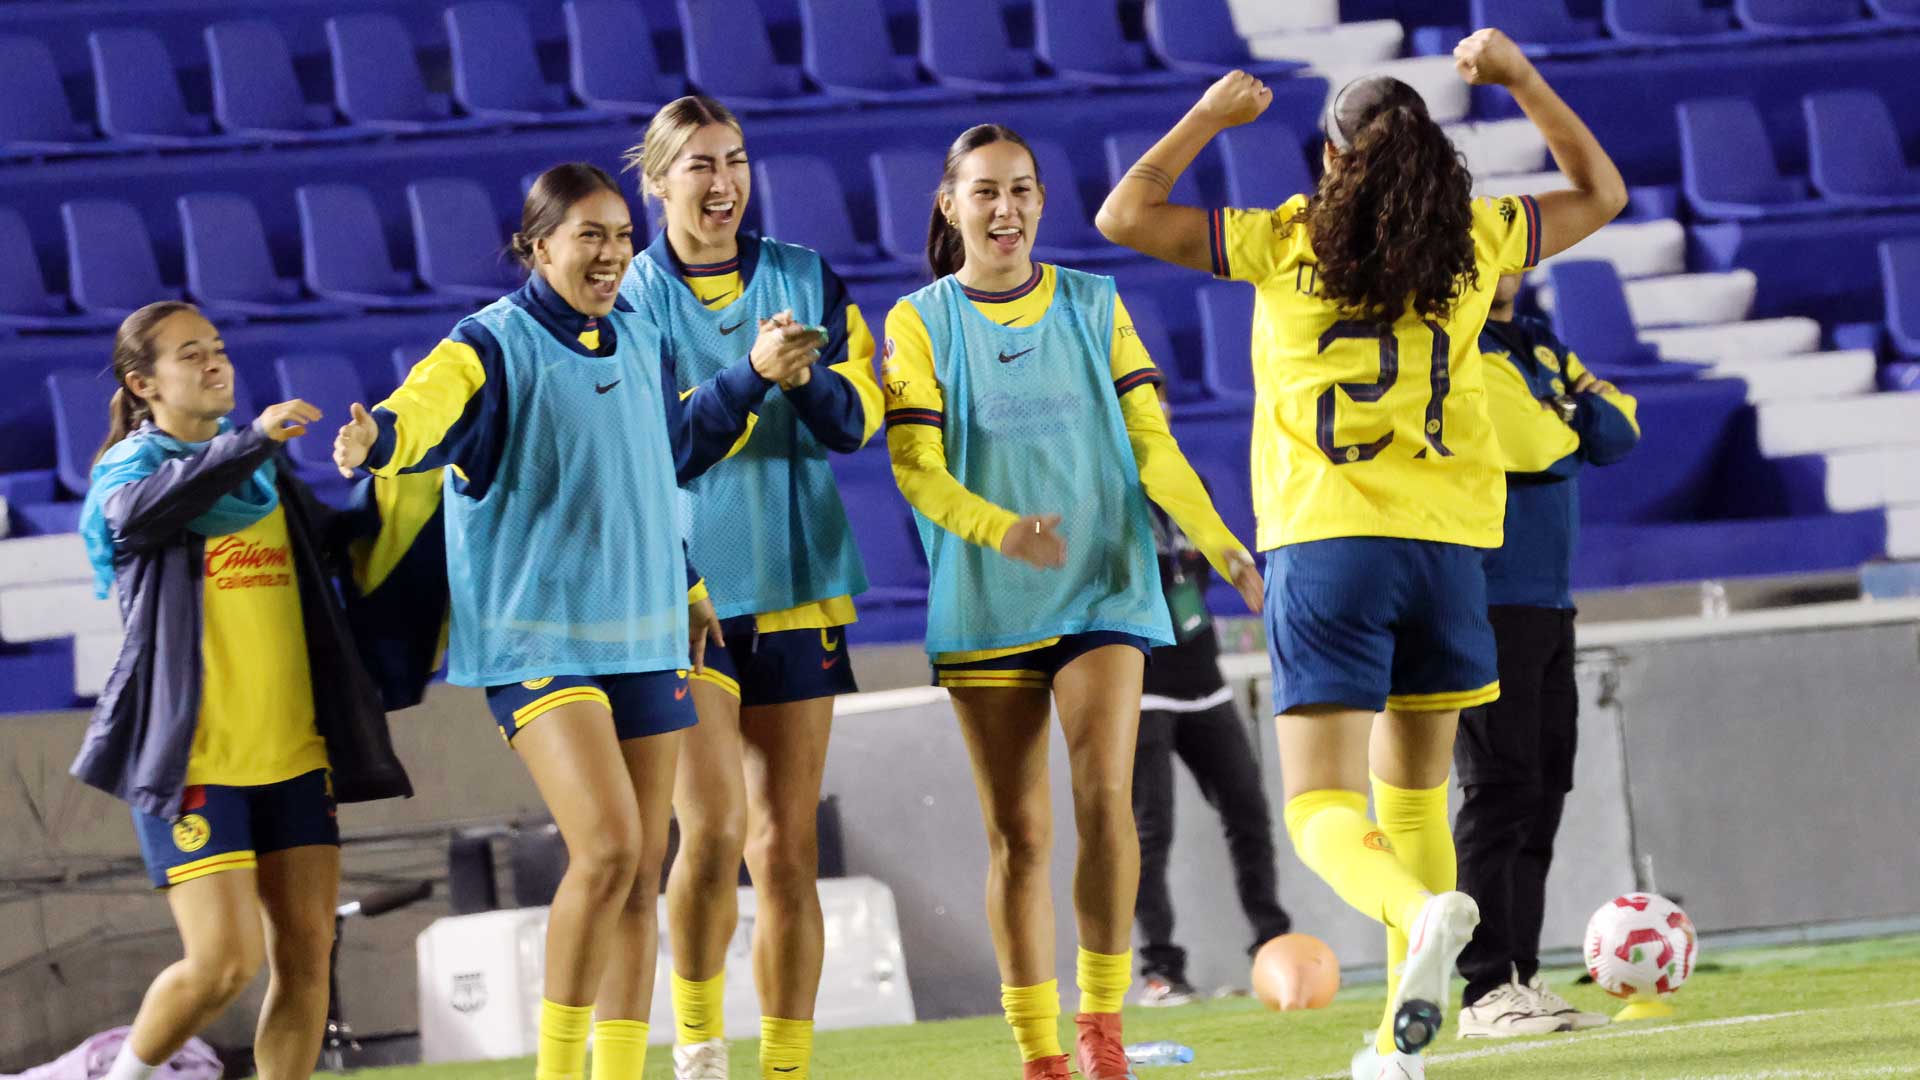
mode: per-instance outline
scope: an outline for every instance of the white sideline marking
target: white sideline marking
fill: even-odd
[[[1434,1064],[1530,1053],[1593,1041],[1652,1037],[1672,1033],[1762,1023],[1833,1012],[1909,1008],[1920,1006],[1920,998],[1871,1005],[1841,1006],[1711,1019],[1646,1027],[1611,1029],[1465,1051],[1426,1055],[1427,1062]],[[1793,1080],[1804,1077],[1872,1077],[1901,1075],[1887,1067],[1872,1067],[1842,1072],[1829,1071],[1777,1070],[1758,1073],[1748,1072],[1703,1076],[1698,1080],[1749,1080],[1754,1077],[1769,1080]],[[1272,1074],[1271,1067],[1201,1072],[1198,1076],[1208,1079]],[[1350,1070],[1318,1075],[1311,1080],[1349,1080]]]

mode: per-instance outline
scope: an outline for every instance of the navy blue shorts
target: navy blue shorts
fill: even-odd
[[[340,844],[335,802],[327,769],[317,769],[285,781],[259,786],[194,785],[185,789],[179,815],[171,819],[133,810],[133,819],[143,859],[155,888],[164,888],[223,871],[256,868],[257,856],[297,847]]]
[[[1488,617],[1482,550],[1461,545],[1393,538],[1363,537],[1320,540],[1281,547],[1267,553],[1265,607],[1276,714],[1309,705],[1336,705],[1374,711],[1388,707],[1413,711],[1444,711],[1484,704],[1499,698],[1497,647]]]
[[[666,733],[692,726],[697,720],[687,682],[689,671],[681,670],[586,676],[556,676],[486,688],[487,703],[508,742],[529,724],[555,707],[590,700],[610,709],[617,737],[621,741]]]
[[[934,665],[933,684],[945,687],[1008,687],[1050,690],[1055,675],[1072,661],[1093,650],[1110,645],[1130,646],[1142,652],[1150,660],[1154,644],[1144,637],[1116,631],[1094,631],[1063,636],[1049,646],[994,658],[958,663]]]
[[[853,693],[859,690],[850,666],[844,627],[758,632],[754,614],[725,619],[721,626],[727,645],[717,649],[709,641],[704,670],[695,678],[725,689],[745,707],[774,705]]]

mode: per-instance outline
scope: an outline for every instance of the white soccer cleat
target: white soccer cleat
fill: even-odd
[[[1551,1033],[1570,1029],[1565,1018],[1554,1014],[1529,988],[1510,981],[1493,989],[1474,1002],[1465,1004],[1460,1013],[1457,1027],[1460,1038],[1502,1038]]]
[[[1384,1055],[1379,1054],[1369,1038],[1368,1044],[1355,1054],[1352,1060],[1351,1080],[1425,1080],[1424,1063],[1419,1055],[1395,1052]]]
[[[1569,1030],[1578,1031],[1587,1030],[1607,1025],[1611,1021],[1607,1015],[1578,1009],[1546,985],[1537,973],[1523,988],[1531,993],[1544,1012],[1558,1017],[1569,1025]]]
[[[675,1045],[673,1051],[675,1080],[729,1080],[727,1044],[720,1038],[687,1045]]]
[[[1391,1006],[1395,1018],[1394,1037],[1398,1050],[1415,1055],[1434,1039],[1443,1023],[1450,998],[1450,981],[1459,955],[1469,942],[1480,918],[1476,902],[1464,893],[1453,891],[1435,895],[1425,903],[1413,926],[1408,930],[1409,950]]]

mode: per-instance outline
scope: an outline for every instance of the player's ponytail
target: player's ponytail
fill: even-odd
[[[929,222],[926,255],[932,276],[937,279],[957,272],[965,262],[964,239],[955,222],[948,219],[942,205],[943,197],[952,195],[961,165],[972,151],[1000,141],[1012,142],[1029,151],[1036,184],[1044,188],[1039,165],[1026,141],[1012,129],[998,124],[980,124],[966,130],[954,141],[947,154],[940,184],[933,197],[932,211]]]
[[[126,317],[117,330],[112,347],[112,369],[117,388],[110,401],[108,433],[93,458],[96,463],[111,448],[129,435],[151,416],[151,406],[127,386],[127,379],[134,374],[151,376],[156,362],[154,335],[160,323],[176,313],[198,311],[194,305],[179,301],[161,301],[139,308]]]
[[[1343,88],[1328,111],[1324,128],[1334,157],[1302,217],[1318,266],[1317,278],[1322,295],[1361,317],[1393,320],[1410,305],[1422,318],[1441,318],[1450,312],[1463,289],[1477,286],[1472,237],[1471,177],[1461,156],[1415,89],[1391,77],[1368,77]]]
[[[573,162],[555,166],[542,173],[530,187],[523,205],[522,226],[510,239],[510,250],[522,266],[530,270],[534,267],[534,253],[537,242],[552,235],[564,222],[573,205],[583,199],[603,190],[621,195],[618,185],[610,175],[595,165],[582,162]]]

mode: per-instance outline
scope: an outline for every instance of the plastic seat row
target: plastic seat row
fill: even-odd
[[[183,239],[185,296],[204,306],[210,317],[226,320],[339,318],[364,311],[419,311],[470,305],[496,298],[525,279],[506,255],[501,221],[483,187],[468,178],[438,178],[410,183],[406,194],[415,242],[417,274],[396,269],[371,194],[354,184],[303,185],[295,194],[302,239],[303,271],[299,281],[279,277],[257,208],[247,197],[228,193],[196,193],[175,200]],[[145,221],[131,204],[114,199],[74,199],[60,205],[72,297],[49,296],[23,218],[13,210],[0,206],[0,327],[38,332],[95,332],[109,329],[136,307],[183,292],[166,286]]]
[[[858,102],[959,100],[976,94],[1040,93],[1085,86],[1135,87],[1195,81],[1253,61],[1227,24],[1223,41],[1194,37],[1192,21],[1155,7],[1148,26],[1155,49],[1126,40],[1111,0],[1038,0],[1036,52],[1015,49],[997,5],[920,2],[921,41],[918,59],[892,54],[881,0],[804,0],[805,72],[777,62],[765,19],[755,0],[677,0],[685,52],[684,76],[663,68],[642,10],[633,0],[569,0],[563,7],[570,79],[566,87],[548,84],[541,72],[534,29],[524,8],[507,0],[470,0],[444,9],[451,59],[452,102],[431,93],[407,28],[395,14],[341,14],[325,21],[334,99],[324,106],[304,100],[287,40],[278,25],[264,18],[218,22],[203,30],[213,91],[212,118],[189,113],[169,51],[156,33],[143,29],[99,29],[88,34],[99,135],[77,123],[47,44],[26,36],[0,36],[0,160],[136,150],[301,145],[400,134],[471,131],[490,127],[607,123],[650,113],[692,85],[746,110],[783,111],[841,107]],[[1299,64],[1267,64],[1265,74],[1288,75]]]
[[[1920,27],[1920,3],[1915,0],[1867,0],[1871,14],[1856,0],[1735,0],[1731,8],[1710,6],[1702,0],[1605,0],[1600,18],[1577,18],[1563,0],[1473,0],[1470,9],[1473,26],[1500,26],[1536,56],[1584,55],[1626,48],[1674,47],[1765,42],[1793,38],[1882,33],[1891,28]]]
[[[1729,97],[1688,100],[1677,105],[1684,191],[1695,214],[1710,218],[1779,218],[1847,210],[1920,207],[1920,169],[1905,160],[1900,133],[1885,101],[1870,90],[1832,90],[1805,95],[1801,104],[1808,132],[1809,177],[1786,176],[1779,170],[1757,106],[1746,98]]]

